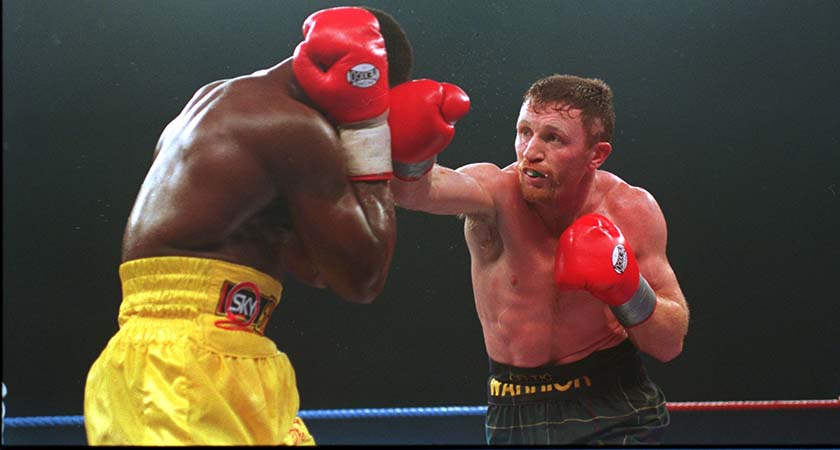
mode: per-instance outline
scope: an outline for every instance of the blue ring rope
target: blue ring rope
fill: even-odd
[[[302,419],[308,420],[331,419],[350,419],[427,417],[464,416],[480,416],[486,413],[487,406],[450,406],[446,407],[426,407],[392,408],[340,409],[310,410],[301,410],[297,415]],[[10,417],[5,419],[4,425],[10,428],[21,428],[71,426],[80,427],[84,425],[84,418],[80,415],[69,415],[67,416],[44,416],[22,417]]]

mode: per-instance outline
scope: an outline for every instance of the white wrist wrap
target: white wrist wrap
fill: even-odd
[[[348,176],[366,178],[372,176],[383,175],[382,179],[389,179],[392,173],[390,129],[386,121],[381,124],[370,128],[353,129],[339,128],[340,139],[345,149]]]
[[[626,302],[620,305],[611,307],[612,312],[616,317],[621,325],[625,327],[631,327],[639,324],[643,322],[652,315],[656,305],[656,295],[646,280],[640,276],[640,281],[639,286],[633,296]]]

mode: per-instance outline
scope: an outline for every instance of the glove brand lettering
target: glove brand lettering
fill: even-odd
[[[626,250],[623,245],[619,244],[613,249],[612,256],[612,261],[613,267],[616,273],[621,274],[626,270],[628,262],[627,254]]]
[[[385,42],[374,15],[360,8],[345,7],[321,10],[307,18],[302,29],[304,39],[296,48],[292,62],[295,77],[318,110],[331,118],[338,126],[375,119],[388,110],[390,99]],[[376,150],[390,159],[390,149],[387,144]],[[378,171],[367,173],[350,173],[350,177],[379,175]],[[390,173],[377,179],[390,179]]]
[[[374,65],[366,63],[355,65],[351,70],[348,71],[346,76],[348,83],[356,87],[367,88],[376,84],[380,77],[379,70]]]

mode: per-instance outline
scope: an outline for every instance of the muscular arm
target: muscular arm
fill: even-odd
[[[648,282],[656,294],[656,307],[652,316],[644,322],[627,330],[630,337],[640,350],[664,362],[674,359],[682,352],[684,338],[687,332],[689,319],[689,309],[674,272],[666,256],[667,228],[664,216],[655,199],[647,192],[638,188],[628,188],[630,192],[616,209],[616,217],[620,217],[622,229],[636,256],[641,274]]]
[[[455,170],[435,164],[431,171],[417,181],[408,182],[394,179],[391,186],[396,203],[403,208],[442,215],[473,214],[486,215],[494,211],[494,201],[481,182],[483,177],[498,173],[500,169],[494,165],[485,163],[478,163],[465,166]]]
[[[319,271],[318,267],[313,263],[309,254],[296,235],[292,234],[287,240],[284,246],[284,266],[288,272],[292,273],[299,281],[316,288],[326,288],[328,286],[326,281]]]
[[[383,288],[388,274],[395,241],[395,217],[392,197],[387,182],[349,182],[345,174],[343,155],[335,132],[326,124],[316,119],[296,124],[290,138],[297,146],[279,156],[278,164],[290,167],[282,178],[281,188],[288,201],[292,216],[294,231],[312,262],[319,283],[323,281],[342,297],[351,301],[365,303],[373,301]]]

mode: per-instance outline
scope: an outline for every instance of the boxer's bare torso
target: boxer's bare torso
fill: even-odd
[[[515,164],[501,170],[490,164],[467,171],[481,181],[487,191],[493,196],[498,209],[496,217],[466,216],[464,232],[471,256],[471,269],[476,307],[483,330],[488,355],[496,361],[519,367],[533,367],[548,364],[562,364],[579,360],[595,351],[615,346],[628,337],[626,331],[618,323],[605,304],[584,291],[560,291],[553,286],[554,259],[559,233],[548,228],[521,196]],[[631,188],[612,174],[600,170],[596,175],[592,191],[580,214],[596,213],[615,217],[607,197]]]
[[[374,238],[393,239],[393,210],[376,205],[381,201],[392,202],[386,183],[349,183],[345,174],[343,151],[334,128],[320,113],[303,102],[305,98],[293,77],[290,59],[274,67],[237,78],[213,82],[199,90],[181,112],[164,130],[155,149],[155,158],[129,218],[123,241],[123,261],[156,256],[188,256],[220,259],[254,268],[282,281],[285,272],[292,272],[309,284],[323,287],[328,284],[364,286],[375,266],[383,266],[381,253],[363,247]],[[379,214],[365,214],[369,210],[383,211]]]

